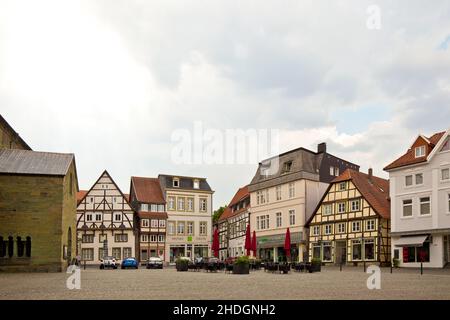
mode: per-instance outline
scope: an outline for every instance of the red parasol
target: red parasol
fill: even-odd
[[[254,256],[256,257],[257,247],[257,242],[256,233],[257,232],[253,231],[252,243],[251,248],[252,246],[251,250],[254,252]]]
[[[248,256],[250,256],[250,252],[252,249],[251,235],[250,230],[250,226],[248,223],[246,232],[245,247],[247,255]]]
[[[284,249],[285,251],[286,256],[289,257],[291,256],[291,242],[290,231],[288,227],[287,229],[285,239]]]
[[[218,230],[219,229],[215,228],[213,238],[212,249],[215,257],[219,257],[219,251],[220,247],[219,242],[219,237]]]

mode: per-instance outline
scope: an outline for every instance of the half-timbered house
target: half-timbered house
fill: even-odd
[[[135,214],[128,201],[122,192],[107,171],[104,171],[99,178],[90,189],[81,198],[78,203],[77,213],[78,253],[86,264],[99,264],[101,259],[105,256],[113,256],[119,261],[125,258],[135,256]]]
[[[309,259],[320,259],[323,263],[354,264],[369,262],[376,262],[382,264],[390,264],[390,240],[389,236],[390,226],[389,181],[378,177],[373,176],[372,169],[367,174],[348,169],[341,175],[333,180],[307,224],[309,231]]]
[[[136,225],[138,226],[137,249],[137,257],[142,264],[146,264],[149,257],[159,257],[164,260],[165,256],[166,225],[167,219],[166,204],[159,180],[158,178],[131,177],[130,190],[130,202],[132,206],[137,213],[138,220]]]

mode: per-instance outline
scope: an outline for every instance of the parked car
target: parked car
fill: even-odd
[[[115,258],[116,257],[108,256],[100,260],[100,269],[110,268],[117,269],[118,265],[118,263]]]
[[[157,257],[150,257],[147,263],[146,269],[163,269],[163,261],[161,258]]]
[[[124,259],[121,264],[121,269],[131,268],[138,269],[138,263],[137,259],[133,257],[129,257],[129,258]]]

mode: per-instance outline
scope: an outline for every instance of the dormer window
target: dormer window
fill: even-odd
[[[200,188],[200,184],[199,180],[195,180],[194,179],[193,184],[194,189],[199,189]]]
[[[421,147],[416,147],[415,150],[415,157],[417,158],[424,157],[425,155],[425,150],[426,152],[425,146],[419,146]]]
[[[287,173],[291,171],[292,163],[292,161],[288,161],[290,162],[285,162],[283,166],[283,173]]]
[[[179,178],[173,178],[173,187],[174,187],[178,188],[179,186]]]

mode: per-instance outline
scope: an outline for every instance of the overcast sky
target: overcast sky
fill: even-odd
[[[126,194],[129,190],[130,175],[155,176],[160,173],[206,177],[215,192],[214,207],[228,203],[237,188],[248,183],[256,171],[256,165],[186,165],[173,163],[170,152],[174,146],[171,136],[176,129],[192,129],[194,121],[202,121],[204,128],[227,129],[279,129],[281,133],[280,152],[302,146],[315,150],[318,142],[326,141],[330,153],[360,164],[363,171],[372,166],[376,174],[387,177],[382,168],[405,151],[420,132],[427,135],[450,128],[450,4],[449,0],[417,1],[279,1],[134,1],[130,0],[44,1],[0,0],[0,112],[35,151],[75,152],[80,188],[89,188],[106,168]],[[366,27],[368,5],[377,4],[381,10],[381,30],[371,30]]]

